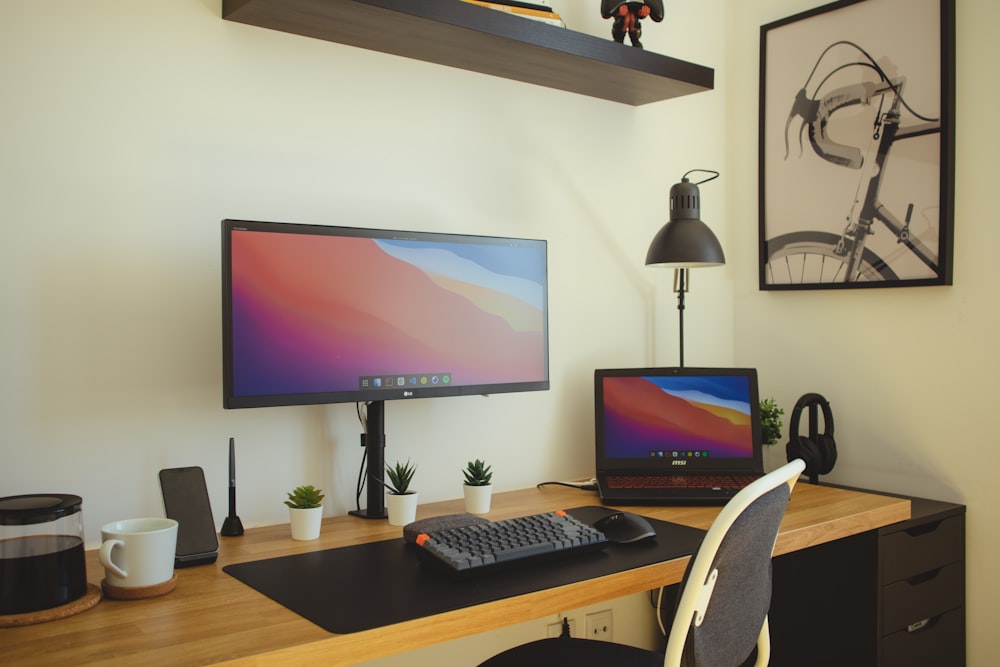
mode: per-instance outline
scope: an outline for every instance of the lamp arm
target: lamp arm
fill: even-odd
[[[678,296],[679,338],[679,366],[684,368],[684,324],[685,294],[688,290],[688,283],[689,277],[687,268],[677,268],[674,273],[674,290]]]

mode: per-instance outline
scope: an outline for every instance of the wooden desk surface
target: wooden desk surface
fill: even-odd
[[[688,557],[578,583],[407,622],[384,628],[344,635],[330,634],[220,570],[225,565],[391,538],[401,538],[402,528],[349,516],[325,518],[320,540],[306,542],[291,541],[288,525],[249,529],[243,537],[221,539],[218,563],[178,570],[178,588],[163,597],[137,601],[102,600],[97,606],[77,616],[32,626],[0,629],[0,663],[7,665],[97,664],[106,665],[199,665],[221,663],[234,665],[297,664],[348,665],[537,618],[681,581]],[[776,544],[778,555],[881,527],[911,517],[909,500],[800,483],[796,486]],[[495,494],[489,518],[493,520],[563,508],[600,504],[596,494],[562,487],[547,487]],[[719,508],[693,507],[637,507],[634,512],[707,530]],[[461,500],[421,505],[417,518],[464,511]],[[88,579],[97,585],[104,576],[95,550],[87,553]],[[350,600],[330,600],[331,604],[350,604]]]

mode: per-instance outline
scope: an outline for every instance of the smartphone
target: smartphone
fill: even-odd
[[[166,516],[179,522],[174,566],[178,568],[216,562],[219,545],[203,470],[200,466],[164,469],[159,472],[159,478]]]

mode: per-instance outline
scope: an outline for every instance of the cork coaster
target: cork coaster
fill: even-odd
[[[106,579],[102,579],[101,583],[101,587],[105,596],[112,599],[121,600],[134,600],[150,598],[161,596],[173,591],[176,586],[177,580],[176,572],[168,581],[156,585],[141,587],[117,587],[108,583]]]
[[[88,583],[86,592],[78,599],[61,606],[38,611],[19,614],[0,615],[0,627],[17,627],[37,624],[57,620],[78,614],[95,606],[101,599],[101,590],[96,585]]]

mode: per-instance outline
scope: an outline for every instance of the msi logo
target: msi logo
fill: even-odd
[[[687,461],[688,460],[676,460],[672,461],[672,466],[682,466],[686,465]]]

